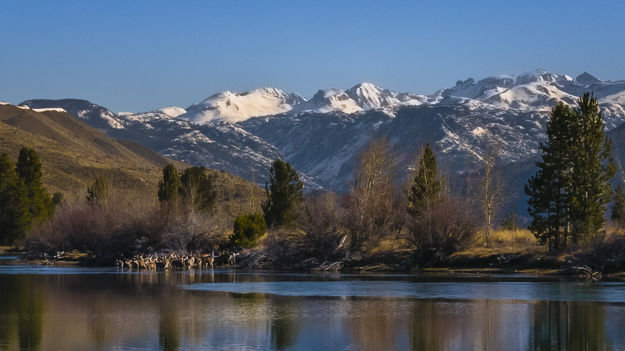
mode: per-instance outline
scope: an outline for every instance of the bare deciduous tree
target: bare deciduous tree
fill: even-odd
[[[369,145],[360,155],[354,173],[354,182],[351,193],[347,200],[346,227],[349,233],[351,249],[357,251],[368,251],[380,242],[382,237],[397,231],[401,229],[401,221],[397,220],[406,212],[398,209],[399,199],[393,183],[396,172],[396,163],[394,158],[391,154],[388,142],[384,139],[373,140]]]
[[[341,244],[345,235],[341,225],[341,221],[343,214],[343,210],[340,206],[337,194],[329,192],[320,192],[306,196],[304,204],[300,207],[299,216],[298,214],[300,228],[304,231],[304,247],[314,255],[318,257],[331,255],[341,248]]]
[[[487,148],[483,154],[479,156],[478,168],[473,180],[470,183],[470,190],[479,206],[483,215],[483,227],[484,241],[487,245],[492,230],[494,221],[498,211],[504,202],[504,186],[500,173],[496,167],[499,160],[500,152],[499,144],[491,143]]]

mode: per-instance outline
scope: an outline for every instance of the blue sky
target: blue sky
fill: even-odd
[[[359,82],[370,81],[393,90],[431,93],[439,88],[453,85],[457,80],[506,73],[520,73],[538,68],[574,75],[587,71],[604,80],[625,80],[625,2],[621,1],[293,1],[86,1],[4,0],[0,6],[0,100],[15,103],[31,98],[84,98],[118,111],[143,111],[173,105],[185,107],[221,90],[242,91],[269,86],[310,96],[319,88],[347,88]]]

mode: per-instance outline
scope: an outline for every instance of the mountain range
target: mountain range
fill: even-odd
[[[477,81],[472,78],[460,80],[452,87],[441,89],[431,94],[396,92],[368,83],[361,83],[347,89],[321,89],[309,99],[273,88],[264,88],[242,93],[225,92],[214,94],[202,101],[186,108],[170,107],[139,113],[115,113],[106,108],[84,100],[28,100],[19,104],[34,109],[61,109],[117,139],[135,141],[170,158],[226,171],[261,184],[266,181],[270,164],[278,156],[291,163],[300,172],[308,189],[348,190],[353,166],[359,152],[374,138],[386,137],[399,158],[403,176],[414,167],[418,151],[427,141],[432,145],[444,170],[452,178],[462,178],[491,144],[500,148],[500,165],[512,178],[510,184],[520,183],[520,189],[510,190],[513,197],[521,199],[522,184],[532,172],[540,142],[545,140],[545,125],[552,107],[559,101],[574,105],[578,96],[589,90],[599,100],[607,130],[614,135],[625,120],[625,81],[603,81],[585,72],[574,78],[568,75],[536,70],[525,74],[492,76]]]

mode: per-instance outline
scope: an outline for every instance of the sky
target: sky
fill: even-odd
[[[477,79],[498,74],[516,74],[540,68],[575,76],[586,71],[604,80],[625,80],[625,1],[367,1],[284,1],[278,0],[256,1],[141,1],[3,0],[0,4],[0,101],[16,103],[33,98],[83,98],[117,111],[146,112],[166,105],[186,107],[222,90],[243,91],[264,87],[274,87],[309,97],[322,88],[348,88],[360,82],[367,81],[392,90],[429,94],[469,77]]]

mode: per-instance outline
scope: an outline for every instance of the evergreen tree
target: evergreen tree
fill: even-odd
[[[294,206],[303,199],[302,189],[304,184],[299,180],[299,176],[295,169],[288,163],[278,159],[275,160],[270,169],[270,180],[266,187],[267,199],[262,203],[262,207],[266,223],[269,227],[275,227],[289,225],[293,223],[294,219]]]
[[[409,213],[413,215],[417,215],[423,212],[428,212],[436,201],[440,198],[443,185],[437,170],[437,164],[435,156],[428,142],[421,153],[416,173],[409,195]]]
[[[174,210],[176,206],[178,200],[178,196],[181,182],[178,172],[173,164],[169,164],[162,169],[163,176],[158,185],[158,198],[163,208],[167,210]]]
[[[104,178],[100,176],[95,179],[94,183],[90,186],[88,188],[86,197],[89,204],[96,206],[102,207],[106,207],[108,200],[109,189],[108,184]]]
[[[28,226],[30,221],[26,189],[22,180],[18,177],[13,164],[9,159],[7,154],[0,154],[0,244],[9,245],[21,237]]]
[[[616,225],[621,226],[625,225],[625,193],[620,183],[616,189],[614,193],[613,199],[614,203],[612,208],[611,221],[615,223]]]
[[[560,102],[553,109],[547,125],[547,142],[540,145],[542,160],[537,162],[538,170],[535,176],[531,177],[525,188],[528,198],[528,211],[533,220],[529,228],[540,241],[547,244],[552,252],[560,251],[566,246],[567,240],[576,241],[583,237],[588,237],[597,233],[604,223],[604,216],[611,194],[609,183],[615,172],[615,167],[610,155],[611,149],[611,142],[606,138],[597,100],[587,93],[578,100],[579,110],[574,110]]]
[[[32,224],[36,224],[43,221],[53,214],[55,206],[50,195],[43,186],[42,181],[42,167],[38,153],[32,149],[24,147],[20,150],[16,167],[17,174],[22,180],[25,186],[28,200],[29,216]]]
[[[524,190],[528,196],[528,211],[533,220],[529,228],[539,241],[548,245],[551,252],[558,252],[564,247],[569,231],[569,210],[567,193],[571,163],[569,150],[573,134],[570,108],[560,101],[552,110],[551,115],[546,127],[547,141],[539,146],[542,152],[542,160],[536,163],[538,170],[536,175],[531,177]]]
[[[193,210],[204,211],[210,211],[214,206],[216,198],[216,194],[213,183],[213,178],[208,175],[205,167],[191,167],[186,169],[181,176],[181,181],[180,192],[182,196],[186,201],[188,206]]]
[[[605,129],[598,101],[589,93],[585,93],[578,101],[579,108],[572,113],[575,124],[575,135],[571,143],[571,158],[573,165],[570,180],[571,219],[573,227],[574,240],[581,238],[589,238],[595,235],[604,226],[607,206],[611,201],[612,191],[610,180],[615,176],[616,168],[611,154],[612,150],[611,140],[605,136]]]

